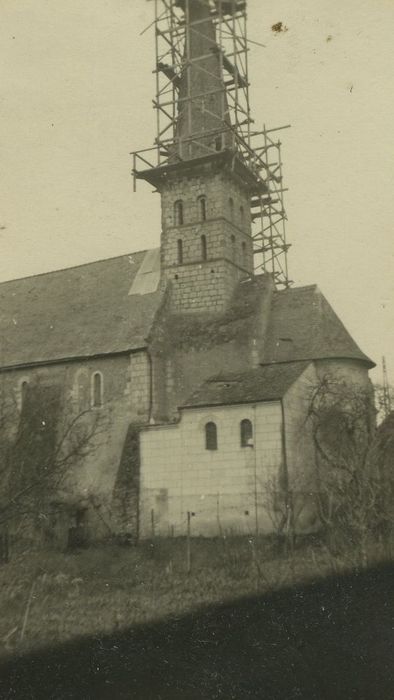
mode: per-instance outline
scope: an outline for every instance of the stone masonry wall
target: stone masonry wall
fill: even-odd
[[[198,311],[221,312],[227,308],[231,299],[236,283],[246,275],[243,271],[225,260],[217,259],[212,261],[181,266],[177,268],[172,280],[171,299],[172,307],[180,312]]]
[[[169,180],[162,192],[162,239],[161,254],[162,276],[167,280],[171,280],[173,291],[172,303],[175,310],[184,311],[219,311],[225,308],[238,281],[253,273],[253,256],[249,199],[248,192],[225,171],[215,173],[203,171],[192,176],[174,177]],[[175,204],[178,200],[183,202],[183,224],[176,220]],[[206,197],[206,220],[202,220],[199,199],[202,195]],[[203,252],[202,235],[206,241],[206,261]],[[182,241],[182,260],[179,259],[179,241]]]
[[[91,408],[92,378],[95,372],[101,372],[103,384],[103,405],[98,408],[93,408],[84,420],[93,420],[99,417],[99,432],[89,445],[89,453],[82,463],[70,468],[58,499],[67,504],[69,516],[63,523],[63,532],[59,533],[59,537],[65,537],[65,530],[73,525],[73,520],[78,504],[89,505],[85,521],[92,538],[99,538],[110,533],[135,529],[135,514],[137,510],[137,491],[130,495],[126,520],[122,509],[122,523],[117,512],[122,495],[117,493],[116,505],[114,499],[114,491],[119,475],[124,446],[130,423],[143,424],[149,421],[150,400],[148,359],[143,351],[134,354],[63,363],[44,367],[20,368],[0,374],[0,387],[2,395],[6,397],[18,413],[21,406],[21,384],[26,381],[33,386],[36,381],[43,385],[56,385],[61,388],[64,411],[62,431],[68,425],[72,417]]]

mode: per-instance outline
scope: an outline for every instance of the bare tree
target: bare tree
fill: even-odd
[[[77,410],[71,401],[65,401],[62,389],[57,385],[43,385],[38,381],[28,386],[24,394],[21,406],[17,406],[13,396],[3,390],[0,395],[0,527],[27,519],[30,524],[37,521],[45,515],[60,489],[65,484],[73,469],[99,446],[99,436],[103,428],[102,415],[90,409]]]
[[[332,376],[325,376],[313,390],[309,404],[308,419],[311,423],[316,456],[315,465],[317,504],[320,519],[327,536],[327,544],[331,553],[345,552],[359,564],[366,567],[369,557],[369,544],[383,529],[392,516],[392,506],[385,497],[387,486],[379,465],[380,448],[375,426],[375,411],[371,389],[349,384]]]

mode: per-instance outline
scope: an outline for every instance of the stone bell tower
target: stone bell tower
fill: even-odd
[[[151,183],[161,195],[162,224],[161,243],[161,276],[171,287],[171,307],[174,312],[225,312],[239,282],[253,276],[254,262],[252,223],[256,217],[252,206],[262,207],[263,197],[270,197],[266,180],[260,175],[266,164],[251,147],[247,68],[247,39],[238,28],[246,21],[246,0],[166,0],[164,14],[157,14],[155,27],[157,51],[156,73],[157,91],[154,103],[158,113],[157,162],[148,169],[137,170],[135,159],[134,175]],[[149,163],[144,151],[143,163]],[[230,34],[230,43],[225,41]]]

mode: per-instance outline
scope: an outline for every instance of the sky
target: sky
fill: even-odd
[[[136,194],[132,189],[130,151],[152,146],[155,134],[154,93],[154,32],[141,33],[153,20],[153,2],[141,0],[0,0],[0,281],[40,273],[157,246],[160,239],[160,200],[147,183],[139,183]],[[256,128],[292,124],[292,128],[281,133],[288,221],[289,272],[296,285],[317,284],[360,346],[379,366],[372,377],[379,382],[381,357],[385,354],[390,378],[394,384],[394,141],[392,115],[394,111],[392,28],[394,24],[394,0],[248,0],[249,36],[265,46],[250,45],[249,68],[251,106]],[[276,34],[271,26],[281,21],[287,30]]]

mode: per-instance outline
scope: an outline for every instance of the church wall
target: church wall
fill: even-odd
[[[267,512],[265,493],[267,484],[279,473],[283,461],[282,440],[282,414],[279,402],[183,410],[178,425],[144,428],[141,433],[140,533],[142,537],[177,535],[185,535],[187,530],[187,513],[191,511],[191,531],[194,536],[217,536],[223,533],[232,534],[251,533],[256,532],[256,500],[258,505],[257,519],[259,532],[269,532],[273,528]],[[246,418],[254,425],[254,447],[240,447],[240,421]],[[217,450],[205,450],[205,424],[212,420],[217,426],[218,445]]]
[[[271,296],[271,289],[268,283],[260,304],[249,316],[244,317],[236,307],[234,314],[211,317],[200,314],[195,319],[190,315],[173,315],[164,309],[151,337],[151,350],[154,378],[153,417],[158,422],[177,419],[179,405],[183,405],[200,385],[209,378],[224,373],[242,372],[259,365],[259,351],[264,339]]]
[[[372,387],[371,381],[368,374],[368,370],[364,363],[356,360],[348,359],[328,359],[326,360],[319,360],[315,363],[318,376],[320,381],[326,376],[335,377],[338,381],[343,380],[354,385],[356,387],[365,388]]]
[[[81,421],[98,421],[98,432],[89,444],[88,453],[83,462],[70,469],[59,496],[59,501],[64,501],[68,516],[62,515],[64,540],[64,529],[73,525],[78,504],[87,507],[84,523],[90,532],[91,537],[95,539],[120,530],[135,529],[138,498],[137,492],[127,493],[128,505],[126,512],[122,506],[122,522],[120,522],[118,512],[123,496],[117,488],[115,503],[114,492],[116,484],[123,483],[119,473],[121,462],[123,467],[125,461],[124,446],[130,423],[137,424],[148,423],[150,410],[149,367],[146,352],[134,354],[82,360],[39,367],[17,369],[0,374],[2,390],[20,411],[20,387],[23,380],[32,385],[37,381],[42,385],[57,385],[61,388],[64,410],[62,432],[70,423],[71,419],[85,411],[89,411]],[[92,376],[97,372],[101,372],[103,384],[103,405],[97,408],[91,408],[91,388]],[[71,507],[74,502],[76,509]]]
[[[249,338],[238,338],[227,343],[209,348],[189,348],[184,351],[176,351],[172,359],[174,382],[174,394],[171,398],[173,412],[189,398],[194,390],[210,377],[219,375],[224,372],[230,373],[240,371],[244,371],[251,366],[251,353]]]
[[[159,422],[169,419],[174,420],[178,415],[178,409],[204,381],[213,376],[226,372],[244,371],[253,365],[253,345],[250,338],[240,336],[233,340],[208,346],[201,343],[190,343],[181,349],[168,347],[163,355],[153,355],[154,373],[154,419]]]

